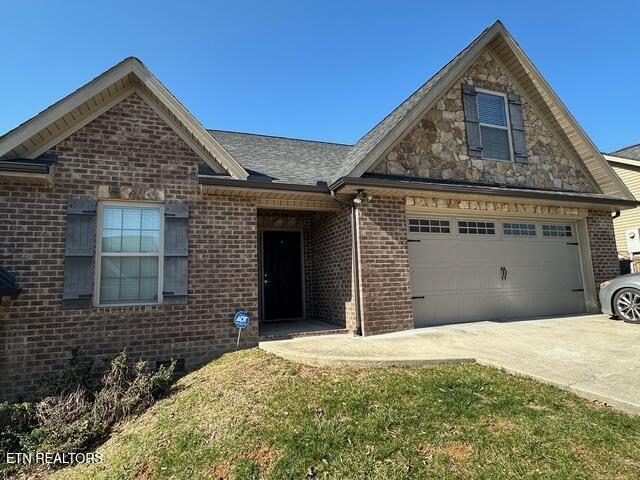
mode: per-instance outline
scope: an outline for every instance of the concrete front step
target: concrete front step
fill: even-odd
[[[284,332],[268,334],[259,336],[259,342],[264,342],[282,340],[292,339],[296,338],[317,336],[326,335],[347,335],[349,330],[337,328],[333,329],[312,331],[290,332]]]

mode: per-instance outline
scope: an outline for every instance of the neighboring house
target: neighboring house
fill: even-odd
[[[240,337],[241,348],[257,345],[260,330],[274,320],[316,319],[348,331],[370,335],[450,322],[523,318],[597,311],[597,284],[619,273],[611,213],[636,206],[634,198],[502,24],[497,21],[353,146],[205,129],[136,58],[128,58],[0,139],[0,263],[16,274],[23,291],[18,298],[0,306],[0,396],[12,399],[33,392],[43,380],[64,368],[74,349],[84,356],[102,360],[126,347],[132,356],[159,362],[178,357],[188,369],[236,347],[237,332],[231,319],[238,308],[250,311],[255,322]]]
[[[629,260],[638,259],[638,254],[640,254],[640,208],[622,210],[619,217],[614,219],[614,227],[618,254],[620,259]],[[621,149],[604,156],[616,173],[635,197],[640,199],[640,144]],[[633,270],[638,272],[638,267]]]

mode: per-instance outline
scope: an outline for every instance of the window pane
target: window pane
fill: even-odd
[[[480,122],[507,127],[505,107],[505,100],[503,96],[490,94],[482,92],[477,92],[477,101],[479,118]]]
[[[482,158],[502,160],[510,160],[510,150],[508,132],[507,130],[484,126],[480,126],[482,150]]]
[[[122,278],[121,281],[120,296],[120,300],[125,302],[132,301],[139,301],[140,299],[139,290],[140,282],[139,278]]]
[[[572,237],[572,230],[570,225],[559,225],[551,224],[549,225],[543,225],[542,229],[543,233],[543,236],[548,237]]]
[[[100,286],[100,299],[101,303],[115,303],[119,301],[120,282],[120,278],[102,278]]]
[[[159,230],[160,226],[160,220],[159,211],[156,209],[147,209],[142,209],[141,229],[146,230]]]
[[[121,271],[120,273],[122,277],[140,277],[140,257],[121,257]]]
[[[141,257],[140,260],[141,261],[140,266],[140,277],[158,277],[158,259],[155,257]]]
[[[160,231],[156,231],[144,230],[142,233],[140,249],[141,249],[141,252],[159,252]]]
[[[104,207],[104,219],[103,221],[104,225],[104,229],[122,229],[122,209],[113,207]]]
[[[144,278],[140,280],[139,300],[144,301],[153,301],[157,299],[158,287],[158,281],[157,277],[153,278]]]
[[[122,230],[122,252],[140,252],[140,232],[136,231]]]
[[[103,230],[102,249],[103,252],[121,252],[121,230],[114,230],[110,229],[108,230]]]
[[[104,210],[103,231],[103,252],[125,252],[129,253],[146,252],[158,252],[160,241],[160,208],[113,207],[105,206]]]
[[[101,265],[101,278],[119,278],[121,270],[121,257],[103,257]]]
[[[493,222],[464,221],[459,221],[458,224],[459,229],[459,233],[466,234],[495,235],[495,226]]]
[[[137,208],[123,208],[123,217],[122,228],[130,230],[140,230],[141,226],[141,209]]]
[[[409,229],[411,232],[432,233],[449,233],[449,220],[429,219],[409,219]]]

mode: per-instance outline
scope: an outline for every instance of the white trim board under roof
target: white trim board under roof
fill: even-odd
[[[603,154],[604,158],[609,162],[614,162],[613,163],[626,165],[640,168],[640,159],[634,159],[622,157],[617,156],[608,154]]]
[[[138,58],[129,57],[66,97],[19,126],[0,137],[0,158],[8,160],[16,158],[34,159],[133,93],[138,93],[212,169],[218,173],[227,174],[242,181],[248,177],[248,173],[204,128],[193,116],[162,84]]]
[[[496,21],[450,62],[356,143],[348,158],[344,168],[332,181],[336,182],[340,177],[360,177],[391,149],[436,103],[460,78],[487,47],[492,51],[515,79],[538,110],[543,113],[544,118],[561,139],[585,165],[604,195],[632,199],[633,197],[622,181],[615,174],[602,155],[501,22]]]

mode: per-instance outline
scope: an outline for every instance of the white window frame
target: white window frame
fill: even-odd
[[[164,205],[156,203],[112,201],[98,201],[97,218],[97,225],[94,285],[94,306],[103,308],[141,306],[162,304],[163,281],[164,277],[163,271],[164,263]],[[101,268],[101,261],[103,256],[123,257],[127,256],[132,257],[158,257],[158,288],[157,301],[147,302],[101,303],[100,294]],[[160,227],[159,250],[157,254],[152,252],[102,252],[102,235],[105,206],[110,207],[155,208],[159,209],[160,221]]]
[[[482,130],[480,127],[484,126],[486,127],[506,130],[508,134],[509,159],[500,159],[490,158],[482,156],[482,160],[487,160],[507,162],[514,162],[513,143],[512,138],[511,127],[508,104],[508,96],[506,93],[498,92],[480,88],[476,88],[476,92],[477,92],[504,97],[504,105],[505,111],[506,127],[498,125],[481,122],[479,120],[479,133],[481,145],[482,147]],[[477,100],[477,95],[476,97],[476,107],[478,110],[478,120],[480,117],[480,107]]]
[[[453,228],[452,222],[449,218],[429,217],[420,217],[412,216],[407,218],[407,232],[411,234],[422,234],[438,236],[451,235]],[[450,232],[435,232],[429,231],[425,232],[421,231],[415,232],[411,230],[412,225],[410,225],[410,220],[425,221],[429,221],[436,220],[440,222],[446,222],[449,224],[446,226],[439,225],[438,228],[448,228]],[[418,225],[419,230],[420,229],[421,225]]]
[[[577,238],[577,227],[574,223],[568,222],[541,222],[540,225],[541,237],[547,241],[568,241]],[[571,230],[571,235],[569,236],[561,235],[563,236],[544,235],[544,225],[556,226],[560,226],[564,227],[569,226]]]

